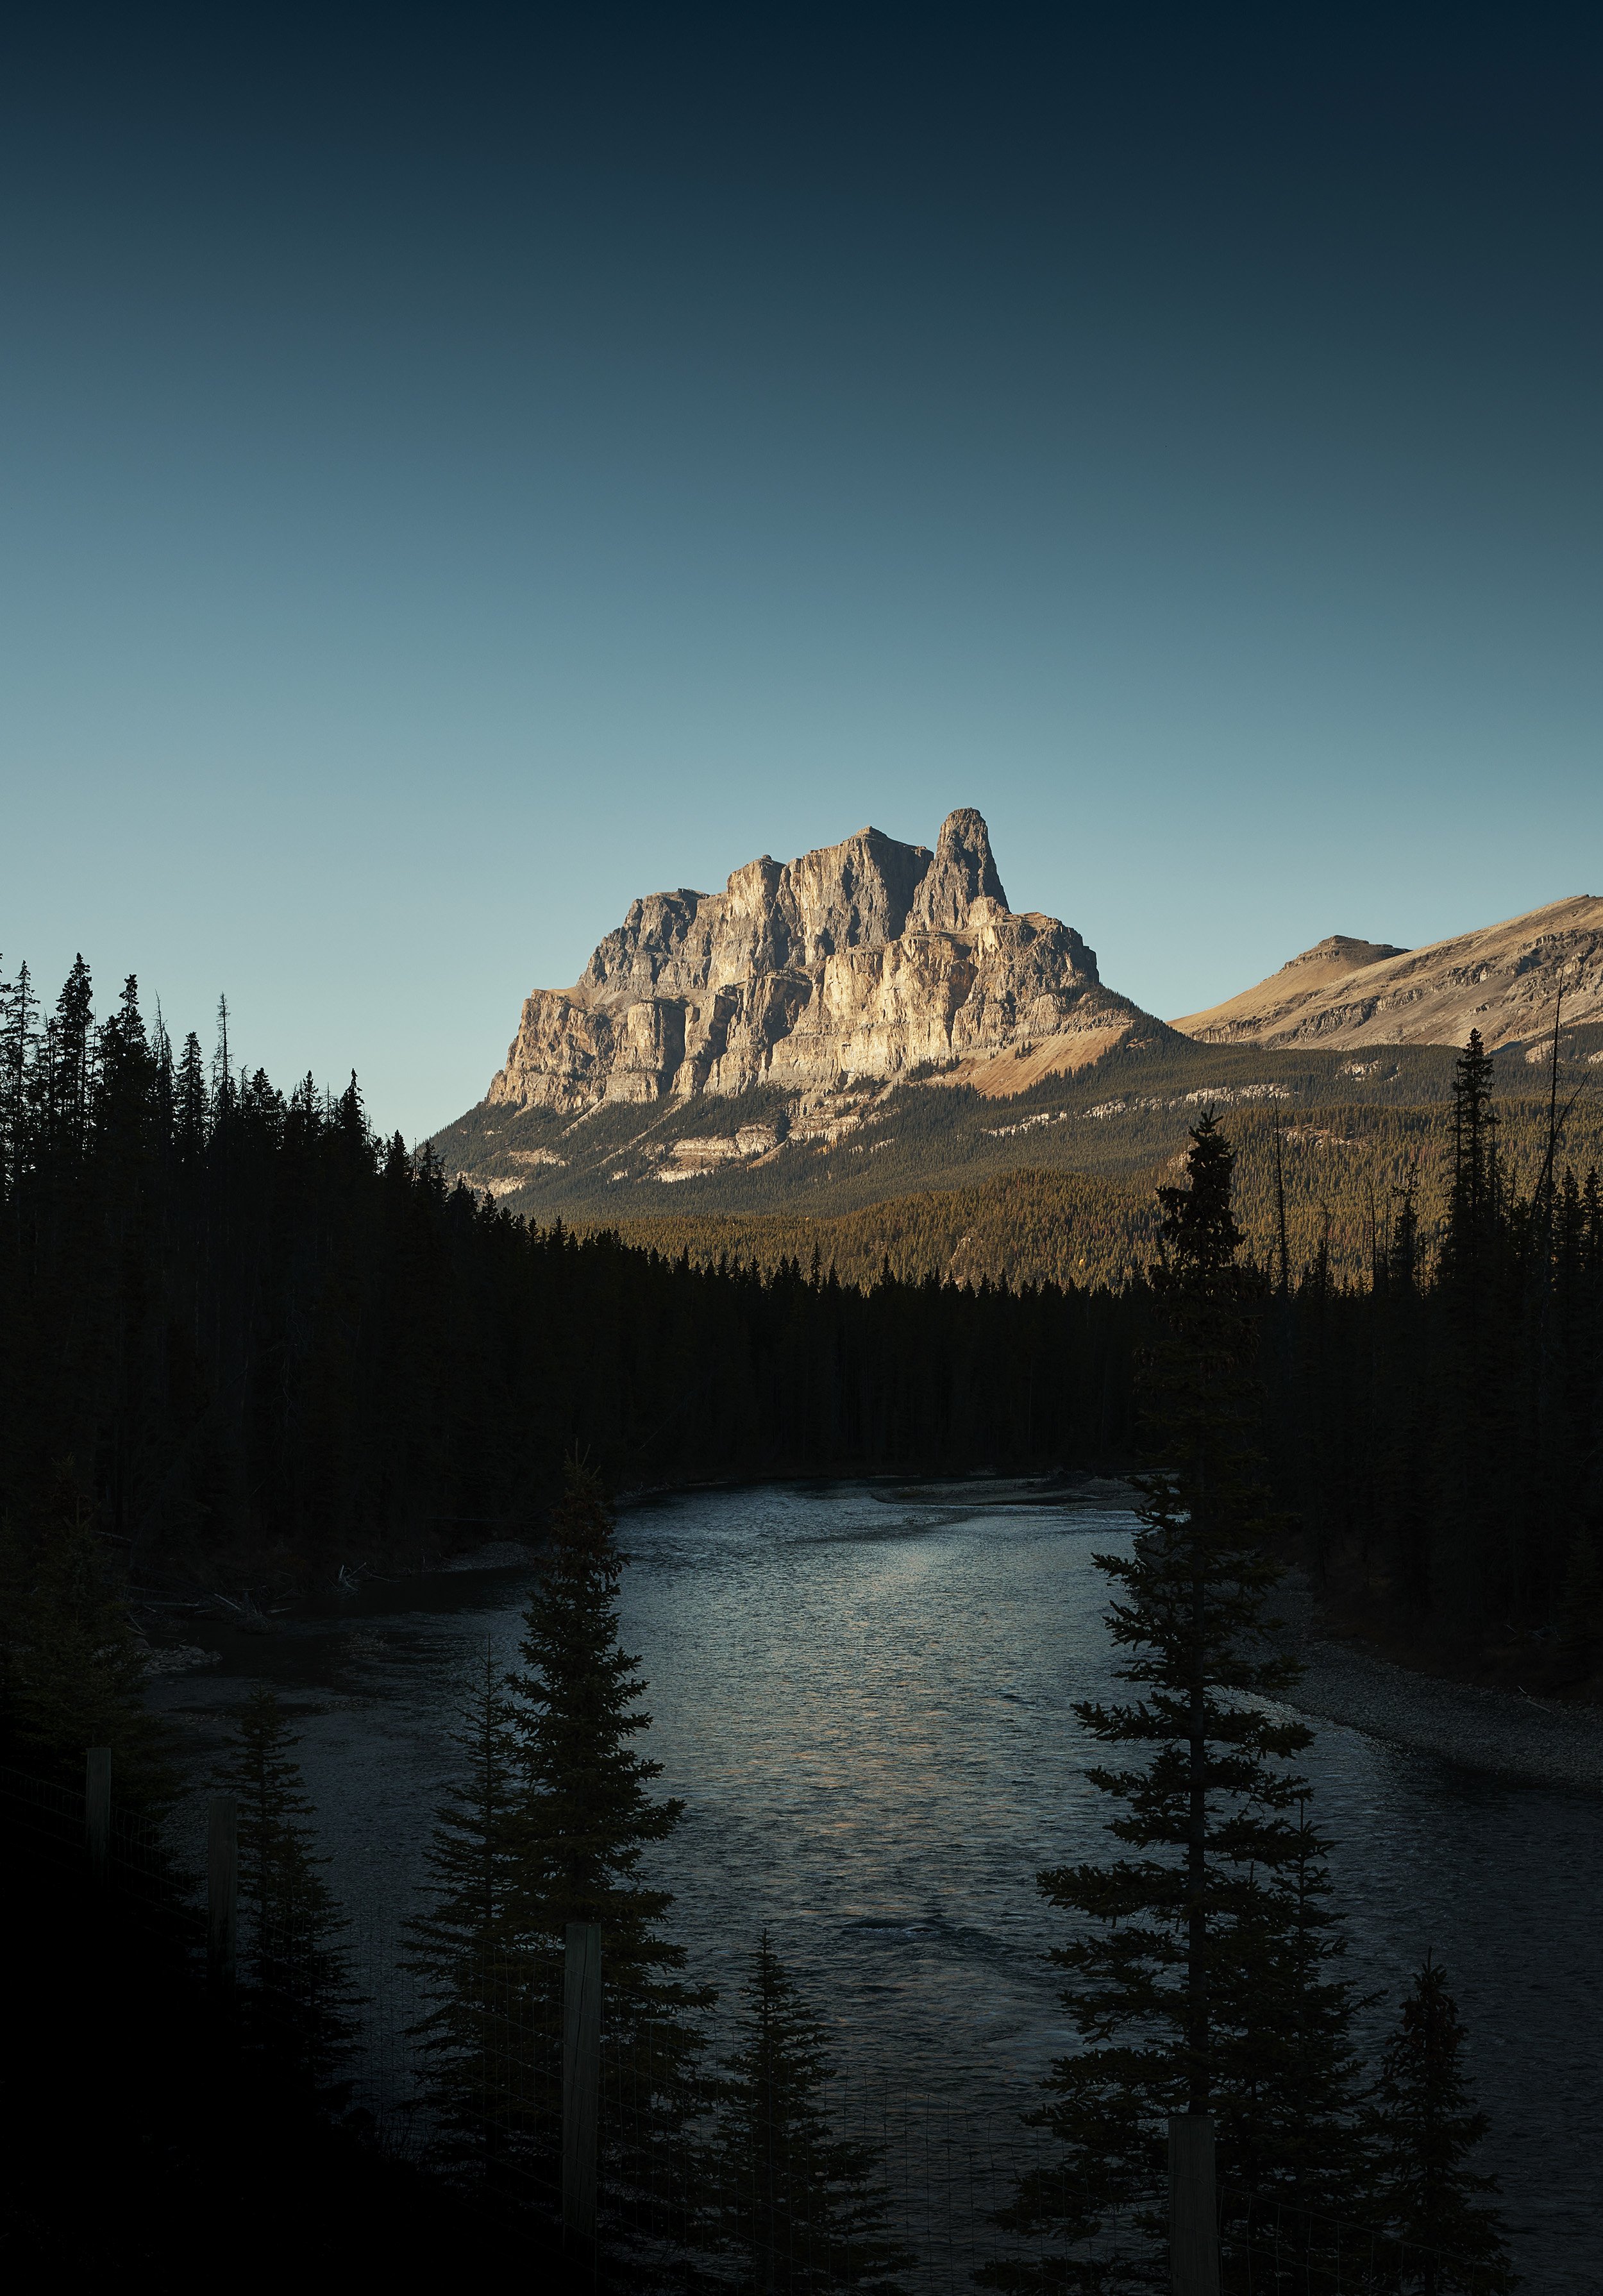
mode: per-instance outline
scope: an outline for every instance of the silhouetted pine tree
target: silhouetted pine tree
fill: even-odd
[[[874,2148],[839,2136],[831,2121],[822,2094],[834,2074],[823,2028],[778,1959],[765,1931],[753,1958],[735,2049],[728,2059],[710,2161],[718,2243],[738,2260],[736,2287],[747,2296],[813,2296],[813,2292],[851,2288],[870,2296],[902,2296],[896,2276],[913,2267],[917,2259],[886,2231],[887,2200],[877,2180],[879,2161]]]
[[[1353,2037],[1355,2014],[1367,2005],[1342,1973],[1345,1946],[1326,1863],[1330,1843],[1312,1821],[1304,1795],[1295,1829],[1268,1889],[1239,1915],[1233,1950],[1219,1967],[1215,2024],[1223,2154],[1230,2181],[1262,2199],[1279,2197],[1298,2210],[1362,2221],[1371,2200],[1369,2164],[1362,2136],[1362,2108],[1368,2077]],[[1303,2239],[1317,2245],[1319,2228],[1303,2226]]]
[[[452,1739],[465,1765],[440,1809],[426,1857],[431,1903],[429,1911],[411,1924],[409,1965],[421,1976],[435,2005],[415,2030],[426,2055],[426,2089],[439,2134],[438,2150],[446,2164],[480,2182],[497,2201],[519,2195],[531,2130],[548,2129],[552,2100],[529,2095],[528,2083],[541,2075],[539,2054],[531,2047],[530,2028],[549,2021],[550,2003],[538,1998],[527,1938],[517,1919],[518,1866],[513,1847],[518,1762],[509,1706],[487,1648],[483,1675]]]
[[[32,989],[29,966],[22,963],[15,981],[0,985],[0,1201],[12,1195],[29,1162],[32,1146],[30,1117],[29,1071],[37,1046],[35,1022],[38,1004]]]
[[[237,1103],[237,1089],[232,1069],[232,1054],[229,1033],[230,1016],[225,996],[220,996],[217,1007],[216,1040],[212,1057],[210,1103],[215,1121],[225,1122],[233,1114]]]
[[[235,1743],[214,1775],[217,1785],[233,1790],[238,1800],[240,1898],[247,1926],[246,1969],[253,1992],[259,2038],[299,2067],[315,2087],[337,2099],[337,2070],[355,2032],[356,1996],[341,1938],[348,1924],[322,1875],[328,1861],[315,1851],[311,1806],[292,1751],[299,1742],[272,1689],[258,1685],[233,1716]]]
[[[634,1742],[650,1724],[635,1702],[647,1687],[617,1640],[617,1598],[622,1565],[611,1516],[593,1477],[570,1466],[566,1494],[552,1511],[543,1567],[525,1615],[521,1669],[507,1677],[519,1784],[512,1852],[518,1872],[513,1918],[528,1952],[532,1989],[550,2005],[531,2092],[556,2104],[563,1949],[568,1923],[598,1923],[601,1935],[602,2032],[609,2066],[601,2104],[602,2194],[650,2195],[660,2227],[683,2221],[691,2196],[683,2176],[686,2128],[707,2098],[699,2015],[716,1997],[680,1979],[685,1952],[660,1933],[673,1895],[643,1878],[645,1853],[673,1833],[683,1811],[678,1800],[656,1800],[648,1790],[662,1766],[636,1751]]]
[[[1485,1321],[1506,1203],[1498,1150],[1498,1126],[1493,1100],[1493,1065],[1477,1030],[1471,1030],[1465,1050],[1455,1063],[1452,1106],[1452,1169],[1447,1230],[1443,1247],[1441,1280],[1463,1324],[1477,1332]]]
[[[57,1152],[70,1159],[81,1155],[87,1143],[93,1082],[93,990],[90,972],[79,953],[59,995],[50,1031],[49,1108],[53,1144]]]
[[[1287,1767],[1312,1734],[1263,1705],[1288,1690],[1299,1669],[1264,1639],[1266,1598],[1280,1574],[1265,1545],[1271,1524],[1255,1447],[1257,1404],[1250,1374],[1256,1294],[1236,1259],[1240,1240],[1231,1206],[1232,1154],[1208,1113],[1193,1130],[1186,1188],[1165,1188],[1157,1288],[1165,1321],[1146,1370],[1145,1399],[1159,1466],[1141,1480],[1141,1526],[1131,1557],[1097,1556],[1119,1591],[1108,1621],[1137,1703],[1075,1707],[1092,1735],[1125,1761],[1089,1771],[1091,1782],[1120,1806],[1108,1828],[1133,1855],[1040,1874],[1042,1891],[1084,1925],[1052,1957],[1071,1977],[1063,1998],[1083,2046],[1053,2066],[1038,2120],[1061,2141],[1060,2164],[1025,2176],[1003,2222],[1018,2233],[1054,2239],[1052,2259],[994,2264],[981,2276],[991,2286],[1109,2289],[1148,2285],[1163,2274],[1161,2191],[1166,2118],[1179,2112],[1216,2114],[1220,2169],[1302,2199],[1318,2136],[1339,2136],[1351,2102],[1346,1993],[1324,1973],[1332,1948],[1319,1910],[1321,1841],[1290,1816],[1307,1791]],[[1300,2021],[1291,2046],[1263,2013],[1268,2001]],[[1291,2090],[1310,2083],[1310,2109],[1299,2119]]]
[[[128,1162],[140,1160],[153,1144],[157,1069],[139,1004],[136,977],[130,975],[126,980],[117,1010],[99,1030],[92,1116],[97,1141],[127,1177]]]
[[[1401,2242],[1418,2245],[1423,2252],[1403,2263],[1394,2286],[1407,2296],[1453,2296],[1460,2291],[1490,2296],[1516,2285],[1499,2216],[1484,2200],[1498,2190],[1496,2178],[1470,2169],[1468,2160],[1489,2125],[1476,2108],[1460,2061],[1464,2035],[1444,1969],[1428,1957],[1416,1977],[1383,2056],[1372,2123],[1378,2218]]]
[[[190,1164],[198,1160],[204,1150],[209,1127],[209,1102],[204,1061],[198,1037],[192,1030],[186,1035],[176,1077],[174,1121],[174,1144],[180,1158]]]

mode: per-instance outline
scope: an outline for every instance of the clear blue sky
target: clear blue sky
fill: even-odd
[[[240,1049],[282,1078],[361,1071],[375,1120],[418,1136],[480,1095],[531,986],[567,983],[632,897],[877,826],[925,842],[956,803],[986,812],[1010,897],[1076,923],[1112,985],[1168,1015],[1233,992],[1331,930],[1415,943],[1602,884],[1599,18],[1571,9],[1412,6],[1376,9],[778,6],[17,12],[0,56],[0,949],[53,988],[81,947],[107,998],[127,971],[204,1037],[225,988]]]

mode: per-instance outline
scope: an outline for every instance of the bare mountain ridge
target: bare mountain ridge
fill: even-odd
[[[1474,1028],[1492,1051],[1523,1047],[1536,1060],[1550,1038],[1560,989],[1565,1023],[1576,1028],[1603,1021],[1603,898],[1575,895],[1507,921],[1411,951],[1333,935],[1291,961],[1274,975],[1214,1008],[1175,1020],[1172,1027],[1202,1043],[1338,1048],[1408,1045],[1461,1046]]]
[[[622,925],[603,939],[573,988],[530,994],[505,1065],[491,1081],[486,1104],[582,1116],[614,1103],[644,1106],[777,1087],[805,1114],[809,1102],[871,1079],[885,1083],[930,1065],[991,1091],[1085,1066],[1141,1024],[1161,1036],[1163,1025],[1100,984],[1095,955],[1075,930],[1044,914],[1010,912],[979,813],[961,808],[945,820],[934,849],[903,844],[873,828],[781,865],[766,855],[732,873],[722,895],[682,889],[636,900]]]

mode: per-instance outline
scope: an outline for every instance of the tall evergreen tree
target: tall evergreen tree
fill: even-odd
[[[236,1105],[237,1091],[233,1073],[229,1029],[230,1015],[225,996],[220,996],[217,1007],[216,1040],[213,1052],[210,1102],[215,1120],[220,1123],[231,1117]]]
[[[1170,2114],[1216,2114],[1221,2169],[1303,2198],[1309,2152],[1331,2122],[1311,2111],[1304,2125],[1289,2092],[1304,2079],[1338,2123],[1349,2103],[1344,1993],[1327,1987],[1312,1873],[1322,1847],[1293,1816],[1307,1790],[1288,1767],[1312,1734],[1265,1706],[1292,1686],[1298,1669],[1266,1638],[1266,1600],[1280,1572],[1265,1545],[1271,1524],[1255,1447],[1258,1406],[1251,1375],[1256,1293],[1236,1259],[1241,1238],[1231,1210],[1232,1155],[1209,1112],[1193,1130],[1186,1186],[1165,1188],[1156,1282],[1164,1323],[1145,1371],[1145,1401],[1157,1466],[1141,1480],[1140,1528],[1131,1555],[1096,1557],[1119,1592],[1108,1618],[1123,1678],[1142,1693],[1131,1705],[1078,1704],[1074,1710],[1094,1738],[1126,1761],[1090,1770],[1090,1781],[1119,1808],[1108,1829],[1132,1855],[1041,1874],[1043,1893],[1082,1924],[1053,1957],[1070,1975],[1063,1997],[1082,2046],[1053,2067],[1038,2120],[1061,2141],[1061,2164],[1026,2177],[1003,2221],[1021,2234],[1054,2237],[1060,2254],[993,2265],[985,2276],[992,2286],[1107,2289],[1148,2285],[1161,2273],[1163,2140]],[[1304,2007],[1293,2065],[1261,2018],[1262,2004],[1273,1995]]]
[[[526,1612],[520,1669],[507,1677],[519,1771],[514,1920],[529,1957],[531,1990],[550,2004],[543,2054],[552,2070],[559,2057],[562,1954],[569,1922],[601,1925],[602,2024],[611,2070],[602,2109],[603,2199],[609,2177],[614,2197],[647,2198],[660,2223],[683,2217],[686,2200],[681,2156],[689,2124],[706,2099],[698,2015],[716,1997],[682,1980],[685,1952],[660,1931],[673,1894],[644,1878],[644,1857],[678,1825],[683,1804],[649,1792],[662,1766],[634,1750],[650,1718],[634,1703],[647,1687],[618,1641],[617,1602],[622,1565],[611,1516],[594,1478],[570,1467],[566,1493],[552,1512],[544,1564]],[[549,2075],[530,2086],[555,2103],[560,2089]]]
[[[1342,1974],[1346,1940],[1333,1905],[1327,1858],[1330,1844],[1312,1819],[1304,1793],[1284,1858],[1257,1903],[1240,1915],[1235,1949],[1219,1972],[1218,2056],[1224,2157],[1232,2183],[1261,2199],[1272,2196],[1323,2218],[1362,2221],[1371,2204],[1370,2166],[1362,2133],[1367,2075],[1353,2035],[1356,2013],[1369,2005]],[[1316,2246],[1321,2227],[1307,2224],[1304,2238]]]
[[[34,1021],[38,1008],[27,964],[19,966],[16,980],[0,987],[0,1200],[13,1193],[28,1163],[31,1144],[29,1070],[37,1044]]]
[[[765,1931],[754,1955],[735,2048],[727,2060],[712,2153],[717,2238],[735,2259],[740,2296],[812,2296],[814,2292],[850,2288],[869,2296],[902,2296],[896,2276],[916,2266],[914,2255],[886,2231],[887,2199],[877,2180],[880,2159],[873,2148],[838,2136],[830,2118],[823,2093],[835,2073],[823,2028],[774,1953]]]
[[[273,1690],[258,1685],[234,1716],[235,1743],[215,1774],[217,1785],[233,1790],[239,1802],[240,1898],[247,1925],[246,1963],[262,2038],[278,2053],[288,2054],[317,2088],[338,2099],[337,2073],[354,2035],[356,2000],[342,1939],[348,1923],[323,1877],[328,1860],[318,1854],[311,1822],[314,1813],[292,1750],[300,1742]]]
[[[1461,2062],[1463,2030],[1444,1967],[1428,1957],[1416,1977],[1384,2053],[1372,2127],[1377,2152],[1377,2199],[1382,2219],[1399,2240],[1420,2250],[1402,2265],[1395,2287],[1408,2296],[1495,2295],[1516,2285],[1499,2215],[1484,2201],[1498,2190],[1496,2178],[1469,2168],[1469,2157],[1487,2130],[1487,2118],[1476,2109]]]
[[[1477,1330],[1487,1313],[1487,1296],[1505,1204],[1498,1149],[1498,1123],[1493,1099],[1493,1065],[1477,1030],[1471,1029],[1464,1053],[1455,1062],[1452,1107],[1452,1165],[1447,1231],[1443,1248],[1442,1281],[1466,1325]]]
[[[517,1916],[518,1865],[514,1846],[518,1759],[510,1706],[487,1648],[483,1675],[452,1739],[465,1765],[441,1808],[426,1857],[430,1903],[411,1927],[409,1965],[421,1976],[434,2005],[416,2030],[425,2054],[427,2093],[439,2134],[438,2151],[453,2169],[473,2176],[497,2201],[519,2196],[528,2168],[530,2136],[551,2104],[528,2094],[530,2031],[548,2021],[548,2008],[533,1988],[536,1972]]]
[[[192,1164],[199,1160],[208,1136],[210,1106],[203,1058],[198,1037],[191,1030],[186,1036],[177,1068],[175,1087],[175,1144],[181,1158]]]
[[[92,1088],[93,1049],[93,987],[90,973],[80,953],[77,956],[57,1000],[50,1037],[51,1054],[50,1109],[53,1134],[58,1151],[71,1158],[81,1154],[87,1143]]]
[[[131,975],[126,980],[117,1010],[99,1030],[93,1112],[95,1133],[111,1156],[123,1163],[125,1178],[129,1160],[137,1160],[152,1140],[157,1067],[139,1005],[137,979]]]

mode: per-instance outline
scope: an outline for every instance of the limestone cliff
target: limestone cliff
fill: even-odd
[[[1074,930],[1043,914],[1010,912],[979,813],[964,808],[947,817],[934,849],[903,844],[873,828],[781,865],[766,855],[733,873],[721,895],[682,890],[646,896],[600,944],[573,988],[531,994],[503,1069],[490,1081],[488,1102],[579,1114],[609,1103],[650,1103],[707,1094],[728,1097],[761,1083],[803,1094],[954,1061],[977,1080],[1000,1057],[1027,1059],[1033,1070],[1079,1067],[1147,1015],[1100,986],[1094,955]]]

